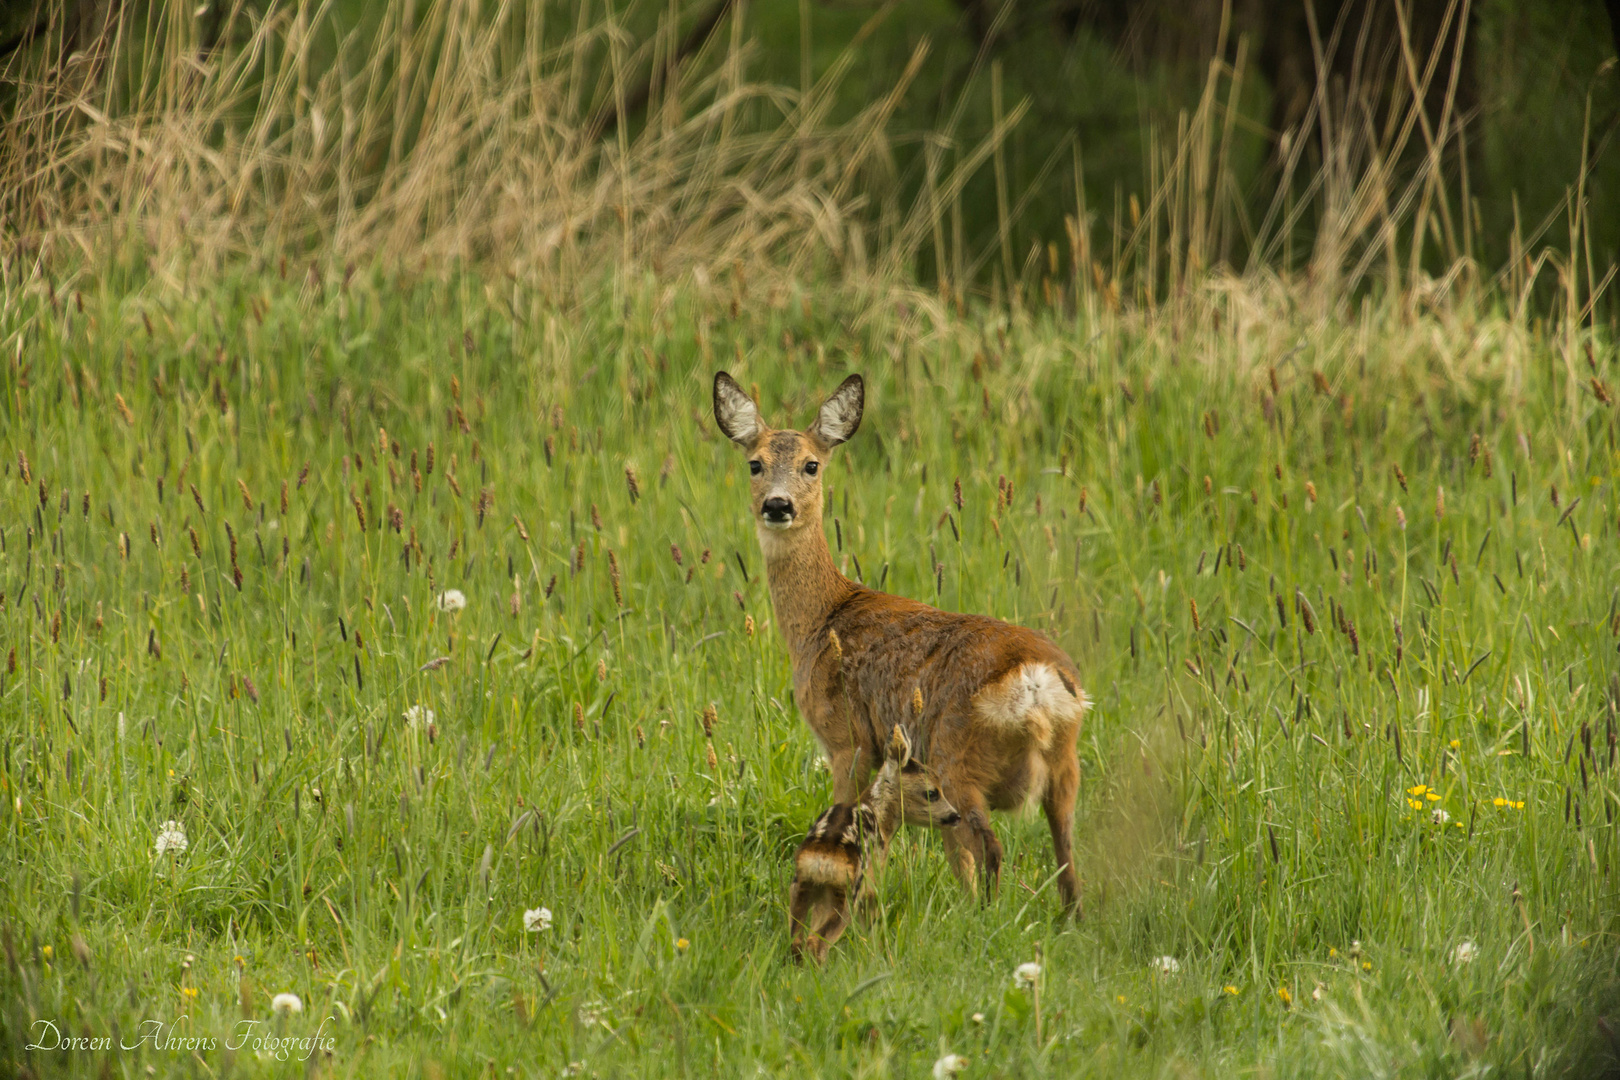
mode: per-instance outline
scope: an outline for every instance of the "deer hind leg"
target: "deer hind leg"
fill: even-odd
[[[830,911],[822,918],[807,945],[807,949],[818,963],[823,961],[832,945],[842,936],[850,921],[849,891],[844,888],[828,889],[830,897]]]
[[[1081,917],[1081,902],[1074,862],[1072,837],[1074,805],[1077,793],[1079,768],[1077,758],[1071,750],[1049,764],[1049,778],[1042,805],[1051,833],[1058,875],[1057,882],[1060,896],[1066,912],[1076,917]]]

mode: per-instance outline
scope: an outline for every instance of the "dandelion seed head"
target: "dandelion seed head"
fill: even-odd
[[[532,933],[542,932],[550,929],[553,917],[552,912],[544,906],[538,908],[525,910],[523,918],[525,932]]]
[[[1017,966],[1014,972],[1014,983],[1021,988],[1029,988],[1034,986],[1040,975],[1042,969],[1039,963],[1027,962]]]
[[[303,1004],[301,1000],[295,993],[283,992],[274,996],[271,1003],[272,1010],[277,1013],[288,1014],[299,1013],[303,1012]]]
[[[168,852],[172,851],[178,854],[187,851],[189,844],[182,822],[170,820],[165,822],[156,837],[154,843],[155,852],[160,856]]]
[[[968,1059],[961,1055],[952,1053],[944,1055],[937,1059],[933,1067],[932,1074],[935,1080],[944,1080],[963,1071],[968,1066]]]
[[[436,598],[436,605],[440,611],[449,612],[454,612],[462,610],[466,607],[467,601],[464,593],[457,589],[447,589]]]

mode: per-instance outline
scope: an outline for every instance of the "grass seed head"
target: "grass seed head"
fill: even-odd
[[[638,500],[640,495],[639,481],[633,465],[627,464],[624,470],[628,494],[633,506]]]
[[[713,729],[718,719],[717,707],[711,701],[703,710],[700,718],[705,737],[712,740]]]

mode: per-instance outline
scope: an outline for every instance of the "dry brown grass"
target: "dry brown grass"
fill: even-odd
[[[99,261],[135,246],[158,278],[179,285],[228,264],[310,260],[331,269],[377,261],[417,271],[468,265],[562,303],[615,270],[664,278],[688,272],[701,289],[715,276],[852,285],[905,296],[921,327],[939,327],[990,272],[991,298],[1015,311],[1046,307],[1160,324],[1176,336],[1232,318],[1265,331],[1257,359],[1272,362],[1305,320],[1345,315],[1351,297],[1375,290],[1406,320],[1427,314],[1462,328],[1494,305],[1509,337],[1552,298],[1570,357],[1578,353],[1612,277],[1595,274],[1585,250],[1585,186],[1572,177],[1566,240],[1555,216],[1515,231],[1512,260],[1494,275],[1474,263],[1464,121],[1450,103],[1434,118],[1417,106],[1437,83],[1455,91],[1458,72],[1407,51],[1398,59],[1406,96],[1376,110],[1359,84],[1317,94],[1305,120],[1318,142],[1281,138],[1278,197],[1257,217],[1230,166],[1248,44],[1210,63],[1199,104],[1151,141],[1144,196],[1100,213],[1086,204],[1082,153],[1072,153],[1075,200],[1067,236],[1014,253],[1012,226],[1036,190],[1006,191],[1000,149],[1028,103],[1001,104],[987,138],[961,146],[952,121],[927,143],[922,191],[902,206],[888,124],[928,51],[921,45],[890,91],[847,120],[833,117],[835,93],[861,46],[864,31],[820,79],[800,90],[751,77],[752,43],[729,14],[694,52],[670,20],[639,46],[611,13],[550,36],[526,4],[388,3],[376,32],[336,42],[325,10],[276,6],[262,19],[237,6],[223,18],[218,48],[203,49],[204,28],[189,4],[162,4],[149,24],[123,8],[102,34],[61,62],[50,44],[14,54],[3,73],[17,94],[0,131],[0,221],[11,275]],[[986,167],[998,170],[999,236],[975,252],[951,229],[967,179]],[[925,295],[912,286],[915,255],[929,246],[944,278]],[[1322,52],[1355,47],[1324,26]],[[1455,0],[1448,33],[1459,34],[1466,0]],[[623,108],[636,123],[605,123]]]

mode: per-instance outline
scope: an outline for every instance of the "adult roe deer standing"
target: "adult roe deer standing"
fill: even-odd
[[[1072,855],[1072,820],[1079,773],[1076,745],[1082,714],[1088,706],[1075,666],[1066,653],[1040,633],[984,616],[946,612],[849,581],[835,566],[822,526],[821,467],[832,449],[855,435],[865,406],[863,380],[853,374],[823,403],[813,424],[803,431],[769,429],[754,402],[726,371],[715,374],[712,405],[719,429],[748,452],[752,508],[776,620],[790,653],[796,704],[824,748],[834,777],[834,802],[852,805],[865,787],[891,727],[908,721],[962,822],[943,831],[947,854],[959,879],[972,889],[976,865],[993,891],[1003,855],[986,811],[1014,810],[1038,799],[1051,829],[1061,899],[1068,910],[1078,912],[1079,896]]]

